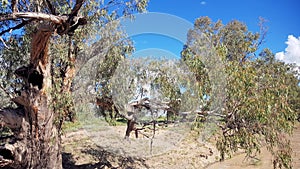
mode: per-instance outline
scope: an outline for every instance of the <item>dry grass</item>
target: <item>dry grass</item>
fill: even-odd
[[[153,141],[152,154],[150,144],[152,140],[140,134],[141,138],[135,139],[132,132],[130,141],[124,140],[126,126],[109,126],[102,122],[97,122],[83,125],[75,131],[67,132],[63,138],[64,156],[64,168],[70,168],[74,169],[83,168],[89,169],[96,168],[142,168],[164,169],[175,168],[180,169],[186,168],[190,169],[209,168],[229,168],[236,169],[241,168],[250,169],[271,168],[271,156],[264,148],[258,159],[245,160],[244,154],[235,155],[232,159],[225,160],[225,162],[219,163],[219,155],[214,145],[214,138],[211,138],[210,141],[203,142],[201,138],[201,133],[190,131],[189,125],[183,123],[176,125],[169,125],[169,127],[160,127],[152,141]],[[294,166],[300,168],[300,124],[294,133],[294,137],[291,137],[294,151]],[[151,136],[151,130],[142,134]]]

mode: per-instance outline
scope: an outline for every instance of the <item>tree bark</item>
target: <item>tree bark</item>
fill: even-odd
[[[69,15],[57,15],[50,1],[46,1],[52,14],[29,12],[18,12],[14,8],[12,14],[0,15],[0,21],[21,19],[25,19],[22,23],[16,26],[0,32],[2,34],[12,30],[18,29],[34,21],[42,21],[46,25],[41,25],[36,33],[33,34],[31,48],[30,65],[22,67],[16,70],[15,74],[24,80],[25,86],[18,97],[11,99],[18,105],[18,109],[10,109],[0,110],[0,128],[8,127],[12,130],[13,134],[3,143],[2,133],[0,136],[1,145],[0,146],[0,168],[18,168],[41,169],[62,169],[61,144],[60,132],[61,128],[55,121],[59,120],[52,105],[53,100],[51,97],[52,84],[51,65],[49,61],[48,50],[49,40],[54,31],[60,35],[67,35],[72,36],[79,25],[85,25],[87,22],[86,18],[77,15],[85,0],[76,0],[76,4]],[[71,55],[71,49],[69,49],[69,59],[70,63],[64,73],[62,92],[70,93],[71,84],[75,74],[75,57]],[[12,4],[13,7],[17,5]]]
[[[136,127],[136,123],[134,119],[134,118],[132,119],[128,119],[127,122],[127,126],[125,135],[125,139],[128,140],[129,140],[130,134],[132,131],[135,131],[135,135],[137,139],[138,137],[138,131]]]
[[[0,167],[15,168],[32,168],[58,169],[62,168],[62,164],[61,149],[60,145],[61,141],[60,137],[59,130],[54,123],[56,117],[52,108],[51,107],[51,97],[50,93],[51,87],[51,80],[50,67],[48,55],[48,47],[49,39],[52,33],[51,31],[40,30],[34,34],[32,40],[31,56],[30,63],[27,67],[23,67],[17,70],[16,74],[22,77],[26,83],[25,90],[21,92],[21,96],[13,99],[19,106],[20,112],[14,114],[13,111],[3,110],[0,114],[2,125],[10,127],[13,126],[17,130],[14,130],[15,139],[0,147]],[[18,125],[9,123],[10,119],[15,118],[18,117]]]

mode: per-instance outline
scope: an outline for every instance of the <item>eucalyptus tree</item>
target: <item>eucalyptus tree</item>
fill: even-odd
[[[151,58],[128,58],[120,63],[109,82],[112,99],[115,107],[118,111],[119,115],[125,118],[129,121],[133,123],[141,122],[151,124],[156,122],[159,116],[163,116],[167,112],[178,115],[181,111],[195,111],[199,102],[196,89],[194,85],[195,80],[190,72],[189,72],[187,67],[178,60],[155,59]]]
[[[252,157],[259,153],[262,146],[266,145],[268,149],[274,156],[274,168],[278,166],[280,167],[291,168],[291,158],[292,152],[287,135],[292,133],[297,111],[296,101],[299,96],[299,90],[298,81],[291,65],[287,65],[274,59],[274,56],[270,50],[264,49],[257,57],[258,50],[265,37],[267,29],[261,21],[261,33],[253,33],[248,30],[246,25],[236,20],[232,21],[225,25],[220,21],[213,23],[209,17],[203,17],[196,20],[193,29],[188,32],[188,40],[182,52],[182,58],[196,76],[203,95],[208,101],[208,108],[212,116],[215,115],[219,116],[210,122],[215,123],[214,127],[220,129],[219,136],[217,142],[217,147],[220,152],[221,160],[235,152],[241,149],[245,151],[248,157]],[[211,127],[211,123],[205,125]]]
[[[0,148],[1,156],[0,163],[1,167],[22,168],[62,168],[61,147],[61,128],[64,121],[70,115],[73,110],[73,105],[71,94],[72,82],[76,72],[76,68],[75,64],[79,51],[92,44],[91,37],[96,37],[93,42],[97,41],[97,34],[101,27],[123,15],[128,16],[132,13],[144,11],[147,4],[147,0],[134,0],[122,1],[114,0],[106,2],[102,1],[86,1],[82,0],[70,1],[50,1],[46,0],[30,1],[23,1],[13,0],[11,1],[1,1],[0,31],[1,39],[1,67],[6,69],[1,69],[1,94],[4,93],[15,103],[14,107],[8,108],[1,107],[0,113],[1,127],[7,127],[11,129],[11,134],[8,141],[3,143]]]
[[[97,99],[98,111],[99,114],[104,116],[107,122],[112,125],[116,125],[116,118],[118,115],[118,111],[114,104],[112,97],[111,89],[111,85],[110,81],[118,67],[120,63],[124,62],[125,59],[133,52],[134,48],[132,42],[126,35],[122,30],[118,29],[120,26],[118,21],[114,24],[106,25],[106,29],[105,31],[110,36],[106,38],[100,38],[107,40],[107,38],[110,38],[111,44],[107,45],[105,52],[98,52],[95,57],[100,56],[102,58],[96,66],[95,75],[93,79],[94,84],[92,84],[95,88],[96,95]],[[112,30],[107,28],[112,27]],[[98,51],[100,50],[96,48]]]

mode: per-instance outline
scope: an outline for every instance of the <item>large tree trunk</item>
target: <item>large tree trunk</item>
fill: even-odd
[[[54,30],[60,35],[67,35],[72,36],[79,25],[83,25],[87,24],[86,18],[77,15],[85,0],[76,0],[76,3],[69,15],[57,15],[49,0],[47,4],[52,14],[36,12],[18,12],[16,9],[17,1],[13,5],[13,13],[2,16],[0,20],[12,20],[18,18],[29,19],[11,29],[16,29],[34,21],[46,24],[39,27],[37,32],[33,34],[32,41],[30,63],[28,66],[24,66],[16,70],[15,74],[21,77],[25,83],[25,87],[19,96],[12,100],[18,105],[18,109],[10,109],[0,110],[0,128],[9,127],[14,132],[10,137],[3,139],[1,133],[0,138],[0,168],[15,168],[50,169],[62,169],[61,144],[60,132],[63,119],[59,115],[55,113],[54,105],[56,100],[51,98],[52,86],[52,81],[51,68],[48,55],[48,46],[50,38]],[[71,55],[71,49],[70,47],[68,58],[70,62],[63,75],[62,92],[70,94],[71,83],[75,74],[75,57]]]
[[[52,33],[51,31],[46,31],[41,29],[33,35],[30,64],[26,67],[22,67],[16,70],[16,74],[22,77],[26,83],[26,86],[19,97],[13,99],[13,101],[19,105],[18,112],[6,109],[0,112],[0,118],[2,125],[5,125],[13,129],[15,137],[4,145],[0,147],[0,167],[22,168],[47,169],[57,169],[62,168],[62,163],[60,142],[61,142],[59,129],[54,123],[56,117],[51,107],[51,98],[50,94],[51,88],[51,80],[50,67],[48,55],[48,47],[49,39]]]

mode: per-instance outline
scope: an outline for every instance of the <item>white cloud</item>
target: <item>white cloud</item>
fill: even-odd
[[[201,1],[201,5],[205,5],[206,3],[206,1]]]
[[[282,61],[286,63],[294,63],[298,66],[300,66],[300,37],[297,38],[292,35],[289,35],[288,38],[287,43],[286,41],[287,47],[284,52],[279,52],[275,54],[275,58]]]

